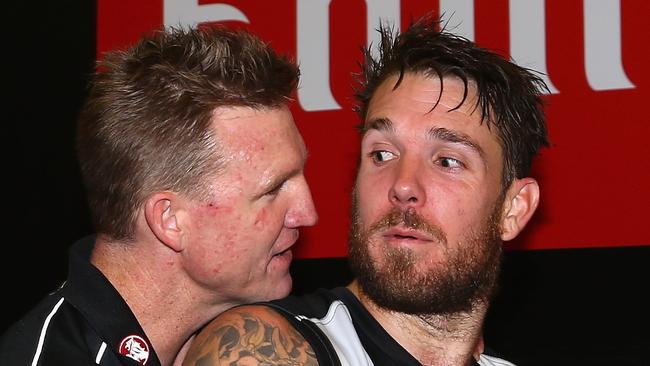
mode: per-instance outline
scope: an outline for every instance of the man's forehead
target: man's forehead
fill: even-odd
[[[215,109],[213,116],[213,128],[218,145],[221,145],[222,150],[225,155],[238,155],[238,159],[251,159],[258,154],[269,155],[268,159],[272,159],[274,155],[286,154],[295,149],[303,158],[306,154],[304,143],[296,127],[288,106],[255,108],[247,107],[222,107]]]
[[[481,112],[478,103],[475,83],[470,81],[465,84],[460,78],[453,76],[443,77],[443,79],[423,73],[415,73],[407,72],[401,79],[394,73],[379,85],[370,101],[363,128],[366,131],[370,129],[378,129],[389,131],[390,114],[394,112],[410,112],[421,116],[425,119],[440,117],[466,118],[465,116],[479,124],[483,124]],[[439,113],[450,113],[449,117]]]
[[[465,82],[459,78],[454,76],[445,77],[442,79],[422,73],[416,73],[406,72],[402,78],[394,74],[385,79],[377,88],[370,99],[366,116],[373,119],[373,115],[377,110],[381,110],[388,106],[394,106],[396,97],[402,101],[408,101],[408,105],[402,105],[397,107],[413,109],[418,108],[423,113],[438,110],[453,112],[458,111],[469,114],[479,112],[477,89],[475,83],[471,81]]]
[[[400,78],[400,74],[391,74],[379,85],[378,90],[382,88],[391,92],[400,92],[404,85],[409,85],[413,89],[420,93],[427,94],[433,94],[436,98],[431,100],[434,104],[440,99],[446,99],[445,102],[456,102],[454,108],[462,102],[476,103],[477,84],[473,79],[468,79],[464,80],[455,75],[443,75],[442,80],[436,73],[420,72],[410,72],[406,71]]]

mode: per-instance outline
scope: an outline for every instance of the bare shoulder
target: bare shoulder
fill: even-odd
[[[271,308],[259,305],[248,305],[232,309],[221,314],[200,331],[192,343],[183,363],[184,366],[233,365],[272,365],[311,366],[318,365],[313,349],[300,333],[294,328],[288,320]]]

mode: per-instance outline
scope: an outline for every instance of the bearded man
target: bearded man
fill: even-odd
[[[502,243],[517,236],[531,218],[539,203],[539,184],[528,176],[532,161],[540,148],[548,144],[541,99],[546,85],[533,73],[458,36],[439,30],[439,22],[424,18],[399,35],[383,27],[378,60],[367,50],[362,86],[357,96],[362,119],[360,161],[353,196],[353,216],[348,257],[355,279],[349,286],[257,305],[237,307],[221,315],[196,337],[185,364],[216,364],[319,365],[513,365],[484,351],[482,326],[498,281]]]

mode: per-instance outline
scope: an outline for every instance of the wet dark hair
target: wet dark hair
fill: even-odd
[[[446,31],[438,19],[428,16],[415,22],[404,32],[400,34],[384,24],[380,25],[381,40],[378,46],[379,53],[377,59],[372,56],[372,45],[364,51],[365,61],[363,65],[356,97],[359,103],[357,111],[365,122],[370,100],[380,84],[392,75],[398,75],[398,80],[394,88],[398,87],[406,72],[421,73],[441,80],[445,77],[457,77],[465,84],[465,93],[459,107],[466,101],[470,80],[475,83],[478,96],[476,108],[480,108],[482,121],[490,128],[495,127],[503,150],[504,169],[502,179],[503,188],[508,187],[514,178],[521,178],[528,175],[533,160],[541,147],[549,145],[541,95],[549,89],[535,71],[521,67],[493,52],[479,47],[469,40]],[[365,133],[366,125],[361,125],[361,132]],[[431,102],[434,109],[439,99]]]
[[[97,231],[116,240],[132,239],[137,210],[148,196],[157,191],[169,190],[200,198],[207,193],[207,179],[217,174],[223,167],[219,141],[212,131],[211,124],[215,108],[226,106],[245,106],[259,109],[280,107],[288,101],[298,82],[299,72],[295,63],[277,54],[265,43],[248,32],[219,27],[188,29],[174,27],[150,33],[129,49],[108,53],[93,77],[89,94],[79,118],[77,137],[78,156],[92,218]]]

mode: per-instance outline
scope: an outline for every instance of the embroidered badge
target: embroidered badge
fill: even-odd
[[[145,340],[141,337],[136,335],[129,335],[122,340],[119,347],[119,353],[123,355],[131,358],[143,365],[145,365],[148,359],[149,355],[149,347]]]

